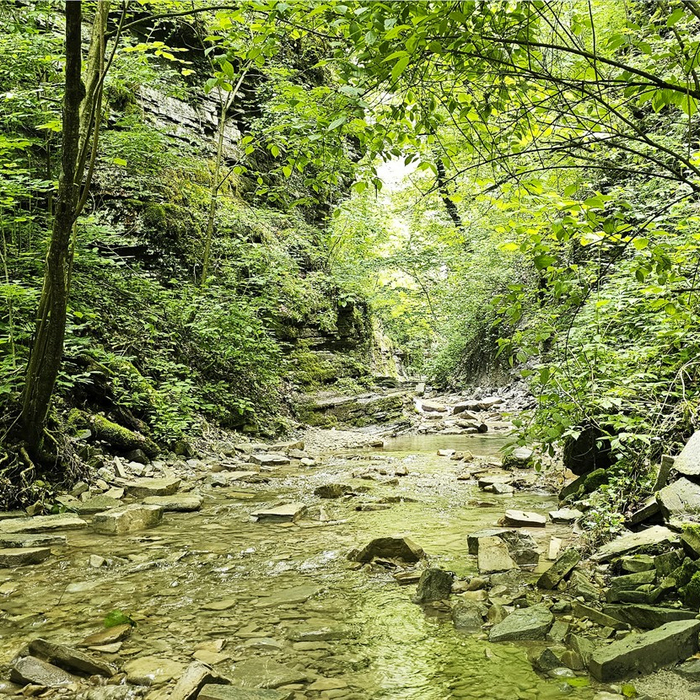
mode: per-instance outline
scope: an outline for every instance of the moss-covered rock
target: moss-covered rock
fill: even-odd
[[[696,610],[700,608],[700,571],[693,574],[690,580],[681,591],[683,602],[687,607],[692,608]]]
[[[150,458],[156,457],[160,450],[158,447],[151,439],[117,424],[100,415],[95,415],[90,417],[90,425],[96,438],[105,442],[111,447],[120,451],[129,451],[139,449],[143,450]]]

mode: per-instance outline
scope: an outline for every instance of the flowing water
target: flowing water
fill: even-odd
[[[561,680],[543,679],[532,671],[523,645],[489,644],[483,635],[456,632],[449,616],[411,603],[414,586],[400,587],[389,573],[354,570],[346,554],[377,536],[407,534],[427,551],[432,563],[462,575],[475,573],[475,559],[467,555],[466,534],[495,524],[507,506],[544,511],[557,505],[552,495],[527,493],[509,497],[483,494],[473,483],[456,480],[459,464],[436,455],[437,447],[456,447],[484,455],[496,454],[503,438],[452,436],[449,446],[431,436],[413,436],[392,440],[382,451],[325,455],[313,469],[289,467],[270,474],[269,483],[221,489],[195,484],[206,497],[201,513],[168,513],[157,530],[115,537],[98,535],[88,530],[67,533],[70,544],[47,562],[0,575],[0,649],[5,663],[35,635],[73,644],[100,627],[105,616],[116,608],[127,612],[138,624],[113,661],[119,665],[142,654],[188,663],[196,646],[211,640],[226,640],[217,668],[224,674],[249,668],[253,677],[238,679],[255,686],[262,675],[282,674],[284,670],[345,681],[347,688],[320,697],[410,700],[440,700],[450,698],[523,699],[592,698],[591,688],[572,688]],[[251,521],[250,514],[258,505],[298,500],[310,506],[310,518],[293,525]],[[369,490],[357,498],[323,501],[312,494],[315,487],[335,481]],[[354,506],[387,499],[407,498],[385,510],[358,512]],[[91,568],[87,560],[92,553],[111,560],[108,567]],[[396,486],[385,482],[399,465],[409,468]],[[299,685],[296,698],[319,697],[319,693]],[[376,480],[352,478],[352,472],[373,470]],[[548,525],[546,533],[534,533],[544,545],[557,528]]]

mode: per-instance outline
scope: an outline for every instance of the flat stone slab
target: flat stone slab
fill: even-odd
[[[680,536],[664,526],[655,526],[639,532],[628,532],[600,547],[596,553],[591,557],[596,562],[607,562],[614,558],[634,551],[643,547],[652,547],[671,544],[679,541]]]
[[[538,513],[515,510],[506,510],[503,523],[506,527],[546,527],[546,517]]]
[[[232,681],[259,688],[272,689],[287,685],[304,682],[308,679],[308,671],[300,671],[280,663],[268,657],[249,658],[236,664],[230,675]]]
[[[123,624],[101,630],[87,637],[81,642],[79,646],[87,647],[98,646],[103,646],[115,643],[121,641],[131,635],[132,627],[130,624]]]
[[[589,620],[604,627],[610,627],[616,630],[624,630],[628,629],[628,624],[621,621],[593,607],[585,605],[579,601],[574,601],[572,605],[572,611],[574,616],[580,618]]]
[[[61,535],[25,534],[11,535],[4,535],[0,534],[0,548],[21,548],[25,547],[29,548],[46,547],[66,546],[67,540],[65,536]]]
[[[268,453],[264,453],[262,454],[253,454],[249,456],[249,461],[254,464],[258,464],[262,467],[272,467],[289,465],[291,462],[290,458],[285,455]]]
[[[500,642],[530,640],[543,640],[554,621],[554,617],[546,605],[539,604],[531,607],[516,610],[492,628],[489,634],[489,642]]]
[[[185,669],[183,664],[168,659],[160,658],[153,656],[144,656],[129,661],[124,665],[122,670],[127,674],[127,678],[129,682],[139,685],[147,685],[152,686],[162,685],[174,678],[179,678]]]
[[[105,534],[120,534],[152,528],[162,521],[163,510],[161,506],[133,504],[129,506],[100,513],[96,515],[93,521],[93,525],[96,531]]]
[[[629,605],[607,605],[602,608],[604,613],[634,627],[644,629],[654,629],[670,622],[695,619],[698,611],[675,608],[669,608],[640,604],[631,604]]]
[[[509,485],[513,482],[513,477],[506,475],[486,475],[488,476],[479,477],[477,481],[478,488],[485,489],[494,485]]]
[[[508,545],[500,538],[496,536],[494,537],[484,537],[479,539],[478,553],[477,558],[479,573],[490,573],[506,571],[519,567],[510,555]]]
[[[72,530],[81,529],[87,527],[87,522],[77,516],[65,514],[57,515],[37,516],[26,518],[16,518],[0,521],[0,534],[43,533],[58,530]]]
[[[700,629],[700,620],[683,620],[668,623],[656,629],[638,634],[632,634],[607,646],[594,651],[589,662],[589,671],[594,678],[601,682],[610,682],[640,674],[650,673],[663,666],[684,660],[698,651],[698,633]]]
[[[32,565],[40,563],[46,560],[51,555],[51,549],[47,547],[25,547],[21,548],[12,548],[0,549],[0,568],[11,568],[19,566]]]
[[[271,508],[267,508],[255,511],[251,515],[261,521],[292,522],[301,517],[306,510],[306,506],[301,503],[290,503],[286,504],[281,504]]]
[[[682,477],[659,491],[656,496],[657,503],[662,513],[666,519],[677,519],[682,520],[691,515],[697,515],[700,511],[700,485],[694,483],[686,478]]]
[[[78,501],[70,506],[74,510],[80,515],[89,515],[120,507],[124,504],[118,499],[103,495],[97,495],[85,501]]]
[[[175,494],[170,496],[151,496],[144,499],[144,505],[154,505],[162,507],[165,512],[191,512],[200,510],[204,499],[198,495],[181,495]]]
[[[554,523],[561,523],[565,524],[573,522],[583,516],[583,514],[580,510],[568,508],[563,508],[561,509],[549,512],[549,518]]]
[[[29,649],[32,654],[67,670],[84,674],[89,676],[98,675],[109,678],[117,674],[117,669],[100,658],[61,644],[56,644],[44,639],[39,638],[30,642]]]
[[[30,684],[52,688],[75,685],[81,682],[79,678],[67,672],[40,659],[30,656],[19,659],[11,669],[10,680],[14,683],[23,685]]]
[[[125,482],[123,485],[128,495],[138,498],[144,498],[154,496],[167,496],[176,493],[180,486],[181,480],[177,478],[144,478],[133,481]]]
[[[500,537],[504,534],[510,532],[516,532],[505,528],[491,528],[489,529],[481,530],[468,535],[467,539],[468,549],[468,553],[471,555],[477,555],[479,547],[480,540],[489,537]]]
[[[294,696],[294,691],[289,691],[266,689],[259,689],[243,688],[234,686],[218,685],[205,685],[197,696],[197,700],[291,700]]]
[[[692,436],[678,457],[676,457],[674,462],[673,467],[678,473],[684,476],[695,477],[700,477],[700,431],[696,431]]]

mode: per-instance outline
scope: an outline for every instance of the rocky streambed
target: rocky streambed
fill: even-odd
[[[302,441],[262,445],[221,443],[211,453],[140,462],[118,459],[106,462],[95,485],[80,485],[61,501],[66,513],[28,518],[6,513],[0,523],[0,660],[6,672],[0,693],[112,700],[135,697],[214,700],[273,700],[313,698],[438,700],[443,698],[544,699],[566,697],[605,700],[638,694],[659,699],[693,697],[693,669],[684,664],[686,678],[668,671],[637,679],[638,673],[683,662],[697,651],[698,612],[640,604],[605,600],[604,586],[611,572],[620,573],[615,591],[635,590],[671,562],[635,551],[665,544],[634,543],[596,561],[580,562],[572,526],[577,511],[564,507],[522,453],[507,471],[500,467],[503,435],[471,431],[381,439],[373,432],[313,431]]]

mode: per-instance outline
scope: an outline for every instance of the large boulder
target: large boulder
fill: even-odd
[[[672,519],[684,520],[690,516],[696,516],[700,515],[700,486],[685,478],[681,478],[665,487],[658,492],[656,498],[662,513],[667,520]]]
[[[696,431],[685,446],[680,455],[675,460],[672,467],[681,475],[697,479],[700,478],[700,431]]]
[[[612,462],[611,451],[608,443],[600,443],[605,434],[598,426],[589,426],[584,428],[576,438],[570,437],[565,440],[563,452],[563,463],[570,471],[579,476],[598,469],[608,469]]]
[[[606,562],[616,557],[624,555],[643,548],[661,548],[668,549],[670,545],[679,541],[680,536],[664,526],[654,526],[639,532],[628,532],[601,546],[591,558],[597,562]]]
[[[611,682],[639,674],[650,673],[663,666],[684,660],[698,651],[698,633],[700,629],[700,620],[682,620],[668,623],[656,629],[638,634],[632,634],[607,646],[600,648],[593,652],[589,664],[589,671],[594,678],[601,682]]]
[[[439,568],[428,568],[422,574],[418,583],[416,594],[413,600],[415,603],[422,604],[449,598],[451,591],[454,578],[454,574],[443,570]]]

